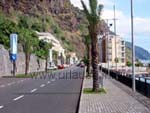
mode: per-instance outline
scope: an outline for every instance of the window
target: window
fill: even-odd
[[[121,45],[125,45],[125,42],[124,41],[120,42],[123,44]]]
[[[122,53],[122,57],[125,57],[125,53]]]
[[[124,57],[123,59],[122,57],[121,62],[124,63],[125,61]]]
[[[121,51],[125,51],[125,47],[120,48],[123,50]]]

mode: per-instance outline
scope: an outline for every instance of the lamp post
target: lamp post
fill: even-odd
[[[131,2],[131,31],[132,45],[132,89],[134,93],[136,91],[135,84],[135,52],[134,39],[134,24],[133,17],[134,19],[133,14],[133,0],[129,1]]]
[[[108,69],[108,77],[110,74],[110,69],[109,58],[110,60],[109,55],[109,33],[110,31],[109,30],[112,25],[113,24],[110,24],[108,23],[109,19],[106,19],[107,24],[108,28],[106,31],[106,42],[107,48],[106,46],[107,50],[106,48],[107,53],[106,54],[107,58],[105,59],[107,59]]]
[[[116,72],[117,70],[117,60],[116,62],[117,58],[117,39],[116,34],[117,36],[116,31],[117,31],[116,28],[116,10],[115,1],[114,4],[113,8],[114,12],[114,20],[113,18],[114,22],[114,27],[115,39],[115,61],[116,67],[115,65],[116,68]]]

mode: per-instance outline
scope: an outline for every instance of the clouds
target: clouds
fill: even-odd
[[[98,0],[98,3],[101,4],[108,6],[113,5],[113,1],[112,3],[111,0]],[[70,0],[73,5],[77,7],[82,8],[81,1],[81,0]],[[88,4],[88,0],[83,0],[85,3],[86,4]]]
[[[135,40],[137,45],[142,45],[145,49],[149,49],[150,47],[149,42],[150,44],[150,17],[147,13],[148,10],[146,9],[149,7],[148,5],[150,2],[149,0],[134,0],[134,7],[135,11],[134,16],[134,32]],[[121,35],[124,39],[129,40],[127,41],[131,40],[131,28],[130,11],[130,4],[128,0],[126,3],[126,0],[122,1],[123,0],[116,0],[117,8],[116,12],[117,24],[117,34]],[[105,19],[110,19],[114,18],[114,15],[113,8],[112,8],[114,4],[115,0],[98,0],[98,2],[104,4],[104,6],[105,6],[102,14],[102,18]],[[80,0],[71,0],[72,3],[76,6],[81,8],[82,6],[80,2]],[[82,0],[87,4],[88,4],[88,0]],[[113,23],[113,21],[108,21],[111,23]],[[113,27],[111,29],[113,32]]]
[[[130,11],[128,16],[127,14],[126,16],[125,12],[124,12],[120,10],[116,10],[116,18],[118,19],[117,22],[117,30],[120,35],[125,36],[129,35],[130,33],[130,24],[131,26],[130,17]],[[150,18],[138,17],[135,16],[134,19],[134,27],[135,35],[141,35],[139,36],[146,35],[150,35]],[[113,6],[113,5],[115,1],[116,0],[98,0],[99,4],[104,4],[105,7],[106,5],[106,7],[103,11],[102,16],[103,19],[112,19],[114,18],[114,14],[113,9],[107,9],[107,5],[108,6]],[[80,0],[71,0],[72,4],[74,4],[76,6],[81,8],[82,7],[81,2]],[[88,0],[82,0],[87,4],[88,4]],[[141,0],[135,0],[135,2],[141,2]],[[113,23],[113,21],[110,21],[110,23]],[[112,27],[111,29],[113,30]],[[147,0],[143,0],[145,1]]]
[[[125,15],[122,11],[118,10],[116,10],[116,18],[118,19],[117,22],[117,30],[119,34],[123,36],[131,34],[130,33],[130,27],[131,23],[130,21],[130,17]],[[134,17],[134,27],[135,35],[141,35],[139,36],[146,35],[144,36],[149,35],[150,37],[150,18],[136,17]],[[104,10],[104,12],[102,14],[102,18],[105,19],[112,19],[114,15],[114,12],[111,10]],[[112,23],[113,23],[113,21],[109,21]]]

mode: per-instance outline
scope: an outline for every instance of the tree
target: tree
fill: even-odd
[[[49,49],[53,48],[52,47],[52,44],[47,42],[43,40],[39,40],[41,41],[39,43],[41,44],[39,44],[41,48],[42,50],[43,48],[44,53],[44,57],[46,61],[45,64],[45,71],[47,72],[48,63]]]
[[[139,67],[143,67],[143,63],[139,60],[137,60],[135,66]]]
[[[90,35],[86,35],[85,37],[84,35],[84,42],[86,46],[86,50],[87,60],[87,73],[88,75],[86,76],[90,76],[91,70],[90,71],[91,63],[91,51],[90,53],[91,49],[91,40],[89,36]]]
[[[37,36],[34,31],[33,31],[30,29],[22,28],[20,31],[19,36],[19,40],[23,47],[23,50],[25,54],[25,75],[27,75],[29,70],[29,66],[30,58],[31,53],[34,51],[38,44],[38,40]]]
[[[0,43],[1,45],[2,43],[7,50],[10,46],[10,42],[9,37],[11,33],[17,33],[18,32],[18,28],[16,23],[11,20],[6,18],[6,17],[3,16],[5,15],[0,14]]]
[[[132,66],[132,65],[131,61],[127,61],[126,65],[129,67]]]
[[[97,38],[98,32],[98,25],[100,21],[101,12],[103,8],[103,5],[99,5],[98,10],[99,8],[99,12],[97,14],[97,0],[89,0],[89,6],[90,10],[88,10],[88,9],[84,2],[81,0],[82,5],[84,9],[84,12],[88,21],[89,25],[88,27],[89,33],[91,40],[91,44],[92,50],[91,48],[92,60],[93,76],[93,91],[97,92],[99,88],[98,75],[98,42]]]

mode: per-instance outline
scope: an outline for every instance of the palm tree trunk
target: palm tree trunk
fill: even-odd
[[[27,75],[29,70],[29,65],[30,59],[30,55],[31,54],[27,53],[25,55],[25,75]]]
[[[97,34],[96,30],[97,32],[96,28],[97,30],[97,26],[92,26],[88,29],[90,29],[91,33],[90,32],[91,38],[92,42],[91,40],[92,49],[91,47],[92,62],[93,76],[93,90],[94,92],[98,92],[99,88],[99,81],[98,77],[99,79],[98,66],[98,45]]]
[[[90,70],[91,64],[91,45],[87,45],[87,56],[88,60],[87,67],[87,76],[89,77],[91,72],[91,68]]]

